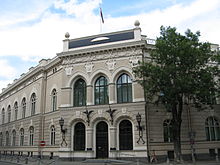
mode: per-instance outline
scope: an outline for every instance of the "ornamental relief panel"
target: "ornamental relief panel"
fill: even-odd
[[[110,71],[114,70],[115,66],[116,63],[114,59],[110,59],[106,61],[106,64],[109,70]]]
[[[102,60],[106,60],[106,62],[105,62],[108,69],[110,71],[114,70],[116,63],[116,58],[125,57],[130,57],[129,60],[132,67],[136,67],[138,64],[139,59],[136,57],[139,56],[142,54],[142,50],[141,49],[131,48],[133,49],[129,49],[117,50],[118,51],[112,50],[108,51],[104,51],[100,53],[94,53],[83,55],[72,56],[64,57],[63,60],[62,64],[66,73],[67,76],[70,76],[72,73],[74,69],[74,64],[79,63],[85,63],[85,68],[87,73],[91,73],[93,71],[94,65],[92,61]]]
[[[136,67],[140,64],[138,64],[139,62],[139,58],[137,56],[133,56],[129,58],[129,61],[132,68]]]
[[[92,62],[88,62],[85,64],[85,68],[87,73],[91,73],[93,69],[94,65]]]
[[[107,59],[120,57],[135,56],[143,54],[141,49],[126,49],[128,50],[111,51],[104,52],[100,53],[94,53],[85,55],[71,56],[73,57],[67,56],[69,57],[64,57],[63,60],[62,65],[68,65],[78,63],[86,62],[91,61],[89,62],[96,60],[102,59]]]

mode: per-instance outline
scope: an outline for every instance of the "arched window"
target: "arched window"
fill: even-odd
[[[24,129],[22,127],[20,130],[20,146],[23,146],[24,144]]]
[[[50,139],[50,143],[51,145],[55,145],[55,127],[53,126],[51,126],[51,130]]]
[[[18,104],[19,103],[15,102],[14,107],[14,112],[15,110],[14,116],[14,120],[17,120],[18,114]]]
[[[34,142],[33,144],[34,140],[34,127],[32,125],[29,130],[29,145],[32,146],[33,146]]]
[[[117,102],[120,103],[132,102],[132,82],[130,77],[126,74],[123,74],[118,78],[117,83]]]
[[[3,134],[4,133],[0,132],[0,146],[3,146]]]
[[[26,99],[24,97],[22,100],[22,104],[21,102],[22,106],[22,118],[25,118],[26,108]]]
[[[133,148],[133,140],[132,127],[132,123],[128,120],[124,120],[120,122],[119,127],[119,149],[122,150],[132,150]]]
[[[14,129],[12,132],[12,146],[15,146],[16,144],[16,131]]]
[[[53,89],[51,94],[52,98],[52,111],[56,111],[57,107],[57,93],[56,89]]]
[[[10,138],[8,130],[6,133],[6,146],[9,146],[10,144]]]
[[[173,142],[173,136],[172,125],[171,120],[167,119],[168,120],[165,120],[163,124],[164,136],[164,142]]]
[[[35,114],[36,108],[36,95],[34,92],[31,96],[31,116]]]
[[[2,112],[2,124],[6,123],[5,122],[5,111],[3,107]]]
[[[8,109],[8,122],[12,121],[11,120],[11,106],[9,104]]]
[[[79,79],[79,81],[78,79],[74,85],[74,106],[82,106],[86,105],[86,84],[84,80],[83,79]]]
[[[82,123],[80,122],[76,124],[74,128],[74,150],[79,151],[84,151],[85,149],[85,125]]]
[[[215,141],[220,140],[220,128],[218,120],[214,117],[208,117],[206,120],[205,124],[206,136],[208,141]]]
[[[102,76],[98,78],[95,83],[95,90],[94,88],[95,92],[94,90],[95,96],[95,104],[108,104],[108,84],[107,79],[103,76]]]

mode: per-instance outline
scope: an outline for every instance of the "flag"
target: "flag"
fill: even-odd
[[[102,22],[103,23],[104,23],[104,19],[101,7],[100,8],[100,14]]]

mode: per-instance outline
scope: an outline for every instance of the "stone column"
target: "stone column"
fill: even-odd
[[[89,127],[86,129],[86,149],[87,151],[91,151],[93,148],[93,128]]]
[[[92,85],[88,85],[87,88],[87,94],[86,92],[87,96],[87,105],[93,105],[93,90],[92,92],[93,88]]]
[[[116,135],[117,133],[117,128],[115,127],[110,127],[110,150],[112,151],[116,150],[117,144],[116,140],[117,141]]]
[[[116,91],[115,87],[115,83],[110,83],[109,86],[109,103],[111,104],[116,103],[116,96],[115,91]]]

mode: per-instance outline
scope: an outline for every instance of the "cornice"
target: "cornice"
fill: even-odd
[[[23,83],[38,73],[41,73],[44,69],[44,67],[42,66],[39,67],[39,66],[33,70],[29,73],[22,76],[17,80],[14,82],[1,93],[0,96],[1,97],[9,92],[20,85],[21,84]]]
[[[70,50],[65,52],[57,53],[58,57],[63,58],[61,57],[73,56],[84,55],[97,53],[104,52],[111,50],[124,49],[135,47],[137,47],[144,48],[146,45],[146,41],[142,40],[138,41],[129,41],[109,43],[104,44],[100,45],[90,46],[77,49],[70,49]]]
[[[29,79],[30,79],[38,74],[39,74],[45,71],[55,65],[61,61],[60,58],[58,58],[57,56],[55,57],[49,61],[48,62],[48,63],[42,66],[41,64],[40,66],[40,64],[35,67],[34,68],[23,75],[21,75],[21,77],[15,81],[3,91],[2,92],[0,95],[0,97],[1,97],[9,92],[20,85],[21,84],[28,80]]]

